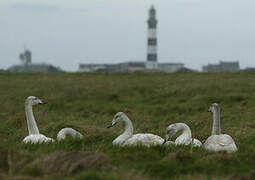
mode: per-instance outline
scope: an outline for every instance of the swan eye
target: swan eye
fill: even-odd
[[[118,115],[114,118],[116,119],[120,117],[120,115]]]

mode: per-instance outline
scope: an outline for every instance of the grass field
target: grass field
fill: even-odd
[[[1,96],[0,111],[0,179],[61,179],[143,179],[255,179],[255,73],[241,72],[243,73],[221,73],[217,74],[185,73],[168,74],[154,73],[114,74],[0,74],[0,92]],[[232,154],[220,153],[210,153],[201,148],[181,147],[155,147],[151,148],[137,147],[121,148],[112,146],[111,141],[123,131],[123,126],[119,124],[110,130],[106,128],[110,123],[114,115],[119,111],[125,112],[133,122],[135,133],[148,132],[164,136],[166,127],[171,123],[184,122],[190,126],[194,137],[204,142],[211,133],[212,119],[212,114],[207,112],[209,106],[215,102],[219,103],[221,110],[221,117],[222,133],[227,133],[233,137],[240,151]],[[23,138],[28,135],[24,111],[24,100],[31,95],[36,96],[49,104],[34,107],[34,112],[40,132],[52,138],[56,138],[57,133],[62,127],[71,126],[82,132],[85,136],[84,140],[76,140],[68,139],[64,142],[38,145],[22,145]],[[79,155],[77,151],[86,152],[96,152],[88,159],[83,161],[88,164],[92,162],[93,166],[83,169],[77,166],[73,171],[64,166],[61,173],[51,172],[51,168],[46,172],[47,167],[42,168],[42,159],[49,155],[53,156],[61,152],[76,152],[76,157],[70,156],[67,161],[77,161]],[[56,161],[49,161],[43,166],[49,166]],[[55,169],[62,165],[55,163]]]

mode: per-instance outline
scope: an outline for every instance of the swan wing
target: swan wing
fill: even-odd
[[[175,140],[175,144],[178,145],[189,145],[191,143],[191,139],[189,138],[184,138],[180,136]]]
[[[231,136],[230,136],[226,134],[221,134],[223,135],[219,135],[218,138],[219,139],[216,139],[221,146],[228,146],[234,143],[234,141]]]
[[[193,138],[185,139],[186,138],[179,139],[177,138],[175,142],[176,145],[190,145],[192,143],[193,146],[196,147],[200,147],[202,144],[199,140],[194,138],[192,139]]]
[[[237,151],[237,148],[235,143],[231,136],[230,136],[226,134],[222,134],[220,135],[213,135],[208,138],[204,144],[205,149],[218,152],[218,151],[222,151],[233,152]]]
[[[136,146],[138,145],[150,147],[151,146],[162,145],[164,141],[164,139],[159,136],[152,134],[148,134],[138,133],[140,134],[136,134],[132,136],[132,137],[125,141],[124,146]]]

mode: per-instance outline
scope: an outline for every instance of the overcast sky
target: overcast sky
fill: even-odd
[[[220,60],[234,61],[239,60],[241,67],[255,66],[255,25],[254,21],[255,13],[255,0],[35,0],[0,0],[0,69],[10,67],[11,65],[20,63],[18,56],[24,49],[24,45],[32,51],[33,61],[35,63],[46,62],[60,67],[65,70],[72,71],[76,71],[80,63],[114,63],[126,61],[145,61],[146,57],[146,44],[148,10],[153,3],[157,9],[158,27],[158,46],[159,62],[180,62],[184,63],[186,67],[200,70],[202,65],[209,63],[216,63]]]

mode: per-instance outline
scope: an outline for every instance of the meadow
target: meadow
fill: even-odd
[[[62,73],[58,74],[12,74],[4,73],[0,74],[0,92],[1,96],[0,111],[0,179],[120,179],[127,180],[163,179],[255,179],[255,73],[247,72],[237,73],[177,73],[173,74],[153,73],[111,74]],[[134,133],[148,132],[164,137],[166,128],[170,123],[183,122],[189,125],[194,137],[204,142],[211,135],[212,114],[207,112],[210,105],[215,102],[219,103],[221,110],[221,122],[222,132],[231,135],[235,141],[239,152],[230,154],[209,152],[201,148],[193,148],[189,146],[169,147],[158,146],[150,148],[140,147],[128,147],[122,148],[112,146],[111,142],[123,131],[123,125],[119,124],[110,129],[106,128],[111,122],[115,114],[120,111],[125,112],[133,122],[134,128]],[[83,133],[85,137],[82,141],[69,138],[65,141],[38,145],[26,145],[21,142],[28,133],[24,110],[24,101],[29,95],[33,95],[48,103],[46,105],[34,106],[34,113],[40,132],[55,139],[58,131],[64,127],[72,127]],[[65,151],[69,153],[66,157]]]

